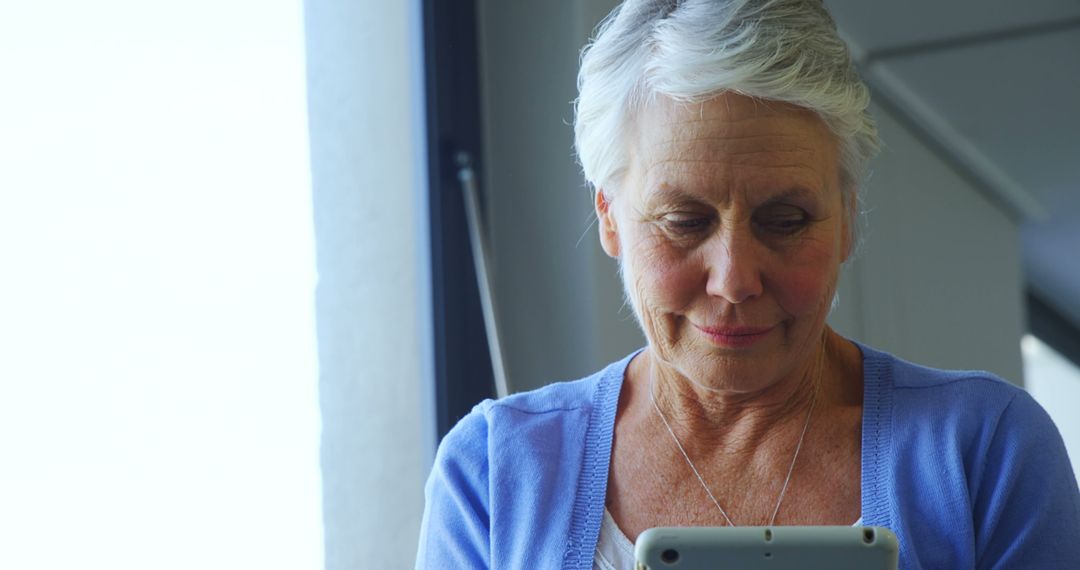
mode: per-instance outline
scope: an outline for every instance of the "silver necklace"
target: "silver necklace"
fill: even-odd
[[[682,455],[708,497],[718,510],[728,524],[733,527],[736,525],[719,503],[685,450],[666,417],[655,400],[653,377],[650,373],[650,383],[649,387],[650,401]],[[817,387],[815,387],[810,406],[786,476],[780,492],[773,512],[768,522],[768,526],[773,526],[785,495],[810,422],[811,416],[816,403]]]

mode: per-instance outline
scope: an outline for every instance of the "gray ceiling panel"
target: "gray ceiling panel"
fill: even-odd
[[[922,0],[891,1],[851,0],[826,0],[826,4],[840,28],[857,47],[865,51],[891,50],[903,46],[917,45],[1037,26],[1053,25],[1058,22],[1080,18],[1080,3],[1075,0]]]
[[[1074,322],[1080,323],[1080,29],[889,60],[878,64],[903,81],[927,105],[949,121],[953,129],[1008,174],[1045,207],[1046,218],[1026,221],[1022,229],[1024,266],[1028,281],[1052,304]]]
[[[1024,269],[1030,286],[1080,327],[1080,0],[987,0],[941,1],[826,0],[840,28],[863,62],[863,73],[915,119],[929,120],[935,127],[930,134],[962,164],[973,164],[963,158],[973,153],[992,166],[981,170],[985,180],[1008,179],[1005,189],[1015,187],[1034,198],[1046,213],[1041,219],[1026,219],[1021,230]]]
[[[1062,201],[1073,202],[1080,182],[1080,29],[892,60],[878,64],[900,79],[928,105],[947,118],[952,127],[1008,173],[1047,208],[1060,207]]]

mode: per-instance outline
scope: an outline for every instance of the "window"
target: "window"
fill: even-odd
[[[297,0],[164,2],[50,0],[4,3],[0,11],[0,68],[5,70],[0,99],[0,432],[3,466],[0,470],[0,568],[182,569],[197,568],[320,568],[323,560],[318,393],[314,315],[315,272],[306,117],[302,3]]]
[[[1022,350],[1024,365],[1026,387],[1032,395],[1047,411],[1062,433],[1075,473],[1080,474],[1080,416],[1076,412],[1076,403],[1080,401],[1080,368],[1034,336],[1026,335],[1022,341]]]

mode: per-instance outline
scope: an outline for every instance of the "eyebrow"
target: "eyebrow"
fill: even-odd
[[[682,200],[691,201],[700,201],[701,198],[687,191],[680,187],[671,185],[666,183],[663,183],[655,187],[655,190],[651,193],[655,199],[659,199],[667,201],[678,201]]]
[[[781,202],[795,198],[812,199],[816,199],[816,192],[800,186],[794,186],[780,192],[763,201],[761,205],[769,205]]]
[[[650,193],[645,203],[647,207],[651,208],[681,204],[692,203],[703,204],[707,201],[700,196],[687,191],[679,187],[670,185],[665,183],[658,186]]]

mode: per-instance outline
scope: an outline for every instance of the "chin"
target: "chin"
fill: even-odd
[[[760,354],[748,351],[715,350],[710,347],[703,350],[688,352],[670,348],[667,354],[671,356],[663,359],[664,364],[694,384],[713,390],[753,391],[769,385],[778,379],[777,365],[784,359],[766,351]]]

